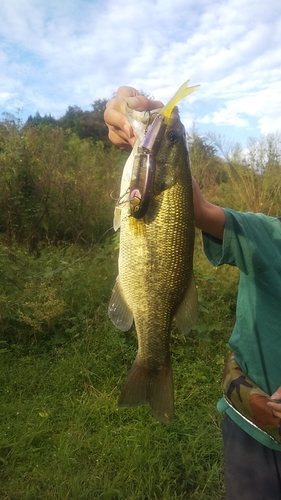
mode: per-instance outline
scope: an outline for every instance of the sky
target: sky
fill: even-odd
[[[37,112],[60,118],[70,106],[77,106],[88,111],[96,99],[110,99],[119,86],[128,85],[143,91],[166,103],[182,83],[189,79],[191,85],[200,84],[200,88],[179,104],[181,118],[187,129],[195,125],[198,132],[203,135],[210,132],[246,147],[249,138],[258,138],[281,130],[281,0],[270,0],[167,0],[1,0],[0,11],[0,119],[5,111],[20,117],[23,121]]]

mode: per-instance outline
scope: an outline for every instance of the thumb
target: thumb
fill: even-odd
[[[271,399],[281,399],[281,386],[273,393],[275,394],[272,394]]]

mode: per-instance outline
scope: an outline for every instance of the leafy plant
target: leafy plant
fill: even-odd
[[[10,245],[14,241],[20,244],[27,244],[30,251],[37,251],[42,243],[64,241],[86,243],[96,242],[111,226],[114,203],[111,196],[112,191],[118,192],[117,188],[121,177],[120,167],[125,160],[124,155],[113,148],[105,148],[102,142],[94,143],[90,140],[81,140],[74,133],[47,125],[19,130],[13,122],[8,121],[0,129],[0,176],[1,180],[0,193],[0,230],[6,234]]]

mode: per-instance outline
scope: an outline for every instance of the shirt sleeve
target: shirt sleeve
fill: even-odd
[[[261,214],[237,212],[230,209],[224,209],[226,219],[223,240],[217,239],[203,232],[203,239],[204,251],[209,261],[216,267],[223,264],[227,264],[238,267],[243,273],[253,275],[260,272],[265,272],[271,265],[276,253],[276,249],[273,244],[274,234],[274,228],[279,226],[280,222],[275,218]]]

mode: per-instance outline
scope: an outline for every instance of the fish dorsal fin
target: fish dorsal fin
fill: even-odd
[[[123,331],[128,331],[131,327],[133,323],[133,314],[127,303],[122,290],[120,282],[119,277],[118,277],[115,283],[109,305],[108,313],[111,320],[117,328]]]
[[[175,317],[177,326],[181,334],[186,335],[192,328],[196,324],[198,317],[198,300],[196,287],[193,273],[183,299],[176,313]]]

